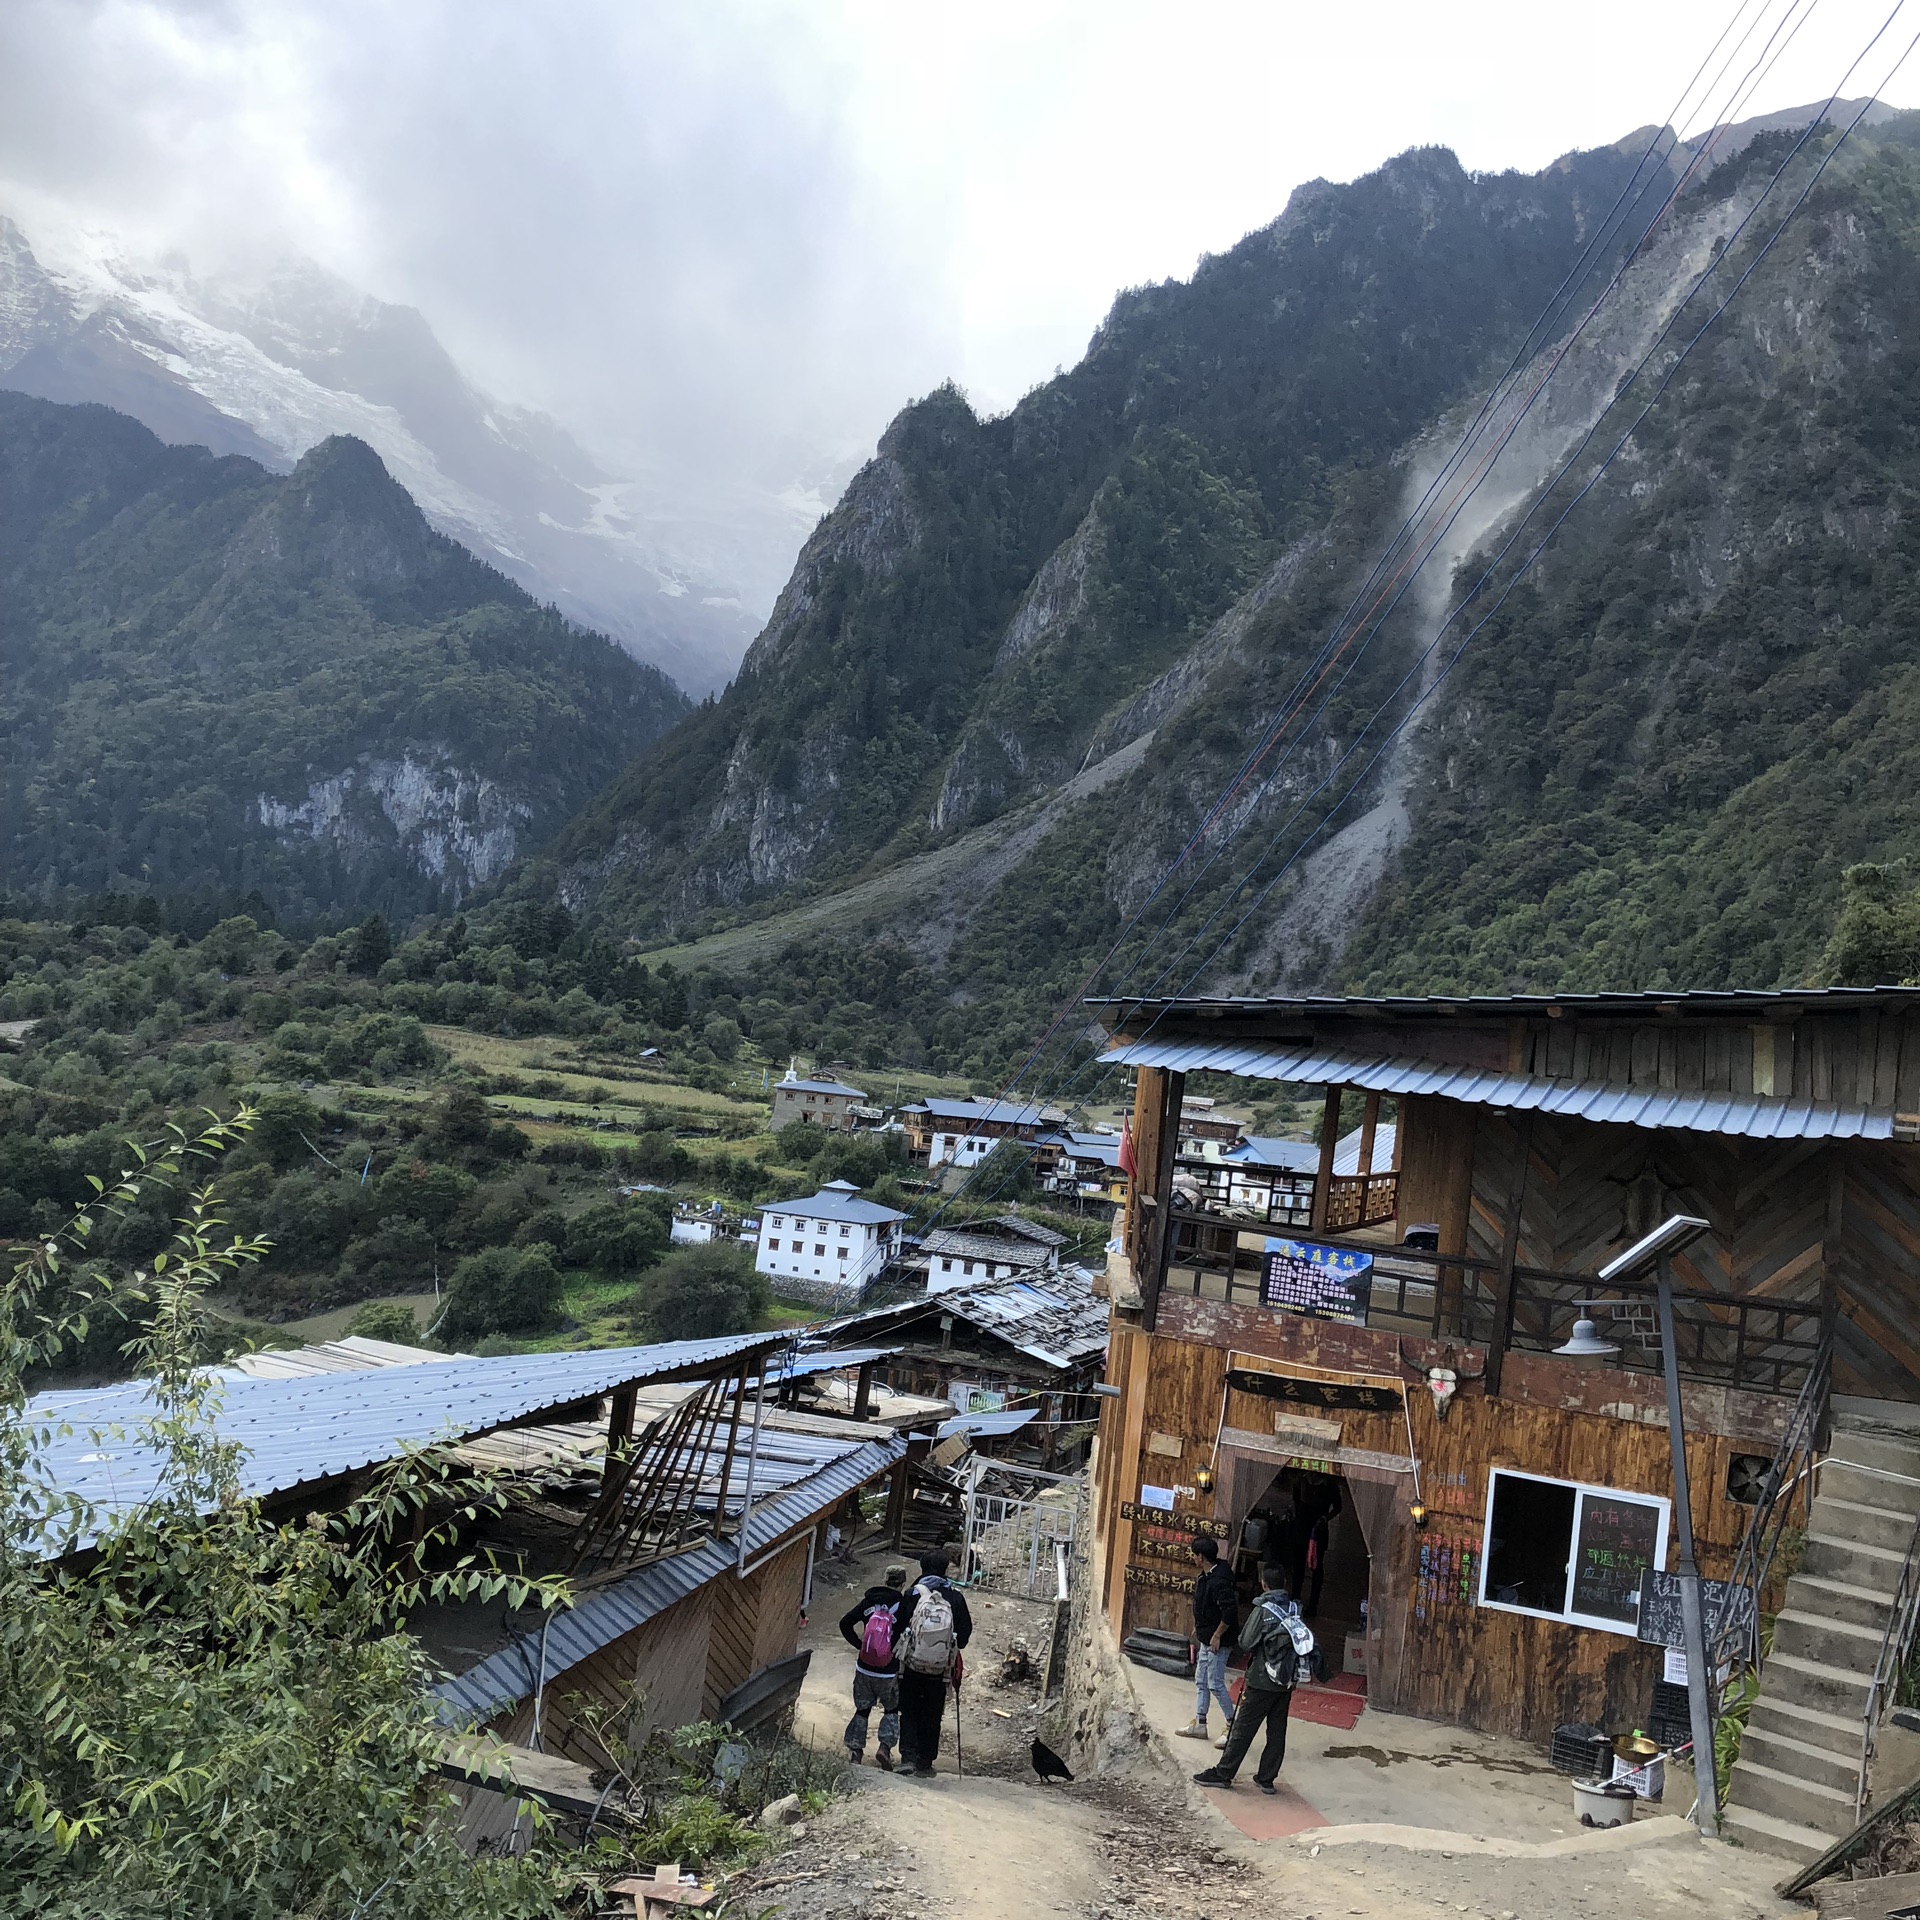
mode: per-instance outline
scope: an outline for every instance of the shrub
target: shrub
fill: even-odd
[[[378,1301],[365,1304],[356,1312],[345,1330],[348,1335],[412,1346],[420,1346],[424,1344],[417,1318],[413,1310],[399,1301]]]
[[[489,1248],[462,1261],[456,1270],[436,1332],[447,1343],[474,1341],[492,1333],[532,1333],[557,1324],[563,1281],[548,1246],[538,1245],[523,1249]]]
[[[655,1210],[630,1203],[612,1202],[589,1207],[566,1224],[565,1245],[569,1261],[610,1276],[633,1274],[656,1264],[668,1248],[669,1230]]]
[[[756,1271],[745,1249],[724,1241],[675,1250],[646,1281],[633,1327],[650,1338],[664,1340],[712,1338],[751,1331],[769,1308],[771,1296],[766,1278]]]

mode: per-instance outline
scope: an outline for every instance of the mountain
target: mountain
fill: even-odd
[[[897,953],[898,991],[869,972],[861,1003],[941,1055],[995,1072],[1184,855],[1179,880],[1130,939],[1125,977],[1143,987],[1491,990],[1767,984],[1806,976],[1832,924],[1847,863],[1920,859],[1913,781],[1919,637],[1910,602],[1920,464],[1920,140],[1915,118],[1873,111],[1771,250],[1761,248],[1836,136],[1822,130],[1769,190],[1811,112],[1736,129],[1682,182],[1691,151],[1666,139],[1636,202],[1635,232],[1678,184],[1678,199],[1589,324],[1579,320],[1624,256],[1605,223],[1654,131],[1532,174],[1470,175],[1444,150],[1415,150],[1354,184],[1303,186],[1280,218],[1182,282],[1122,295],[1082,362],[994,420],[945,389],[906,409],[810,543],[735,684],[624,773],[514,884],[775,993],[797,964],[825,979],[833,941]],[[1404,594],[1362,588],[1463,431],[1484,474]],[[1218,823],[1207,812],[1304,677],[1318,688],[1307,718],[1257,761]],[[1382,611],[1377,635],[1320,675],[1316,654],[1357,594]],[[1500,369],[1521,348],[1552,380],[1536,405]],[[1672,381],[1680,348],[1732,299]],[[1571,509],[1523,581],[1517,563]],[[940,1038],[966,1006],[971,1040]]]
[[[369,446],[348,436],[321,440],[284,477],[243,456],[168,444],[125,414],[0,391],[0,885],[262,890],[283,912],[410,911],[456,904],[554,832],[610,777],[689,709],[674,683],[597,635],[583,631],[433,528]]]
[[[323,438],[349,434],[373,446],[436,527],[580,622],[603,631],[698,694],[720,687],[732,674],[754,629],[725,532],[660,511],[651,488],[607,472],[550,419],[491,399],[464,376],[417,311],[371,299],[308,261],[292,258],[248,277],[197,276],[179,257],[139,262],[115,242],[48,223],[32,242],[16,222],[0,215],[0,386],[58,402],[99,402],[139,419],[166,441],[245,455],[281,472]]]

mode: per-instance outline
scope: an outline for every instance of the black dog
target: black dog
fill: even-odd
[[[1036,1737],[1031,1744],[1031,1762],[1036,1773],[1043,1782],[1053,1778],[1072,1782],[1075,1776],[1058,1755]]]

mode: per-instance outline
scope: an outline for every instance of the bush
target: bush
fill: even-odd
[[[667,1250],[670,1231],[655,1210],[630,1203],[614,1202],[589,1207],[566,1224],[565,1243],[568,1260],[611,1277],[637,1273],[656,1264]]]
[[[366,1303],[356,1312],[345,1330],[347,1335],[418,1347],[424,1344],[417,1318],[413,1310],[397,1300]]]
[[[717,1242],[675,1250],[647,1279],[633,1324],[636,1330],[651,1339],[672,1340],[712,1338],[751,1331],[768,1310],[771,1297],[766,1277],[755,1270],[750,1254],[734,1243]]]
[[[489,1248],[460,1262],[456,1270],[436,1332],[448,1344],[478,1340],[491,1333],[529,1333],[545,1330],[558,1322],[563,1281],[548,1246],[536,1245],[523,1249]]]

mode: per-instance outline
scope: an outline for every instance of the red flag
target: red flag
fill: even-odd
[[[1118,1167],[1130,1180],[1136,1176],[1136,1161],[1129,1119],[1123,1116],[1123,1127],[1118,1156]]]

